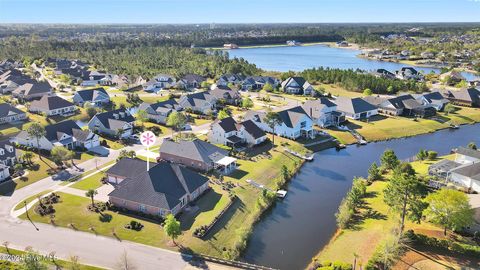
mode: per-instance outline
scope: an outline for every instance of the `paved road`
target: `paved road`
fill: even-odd
[[[48,177],[37,182],[20,189],[8,196],[0,196],[0,242],[9,241],[11,247],[24,250],[27,245],[44,254],[55,251],[57,256],[65,259],[71,256],[78,256],[81,262],[106,268],[117,269],[120,261],[120,257],[126,251],[127,255],[138,269],[191,269],[189,258],[179,253],[127,241],[119,241],[113,238],[100,236],[90,233],[80,232],[64,228],[56,227],[46,224],[33,224],[27,221],[16,218],[12,210],[17,203],[29,197],[46,190],[55,190],[62,187],[59,182]],[[92,159],[77,165],[86,172],[101,166],[117,158],[120,150],[112,150],[108,157],[100,157]],[[197,133],[206,132],[208,125],[193,128]],[[144,147],[138,145],[125,148],[129,150],[138,151]],[[162,139],[158,139],[157,144],[161,143]]]

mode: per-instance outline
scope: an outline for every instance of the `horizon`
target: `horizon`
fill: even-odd
[[[321,0],[317,1],[305,0],[299,0],[294,3],[284,0],[255,0],[233,1],[228,2],[217,0],[120,0],[116,1],[110,0],[97,1],[93,0],[72,0],[68,1],[54,0],[0,0],[0,9],[9,11],[0,16],[0,24],[186,24],[273,24],[290,23],[301,24],[310,23],[314,24],[325,23],[471,23],[480,22],[480,0],[405,0],[401,2],[390,0]],[[400,13],[395,9],[406,10]],[[182,9],[181,14],[176,9]]]

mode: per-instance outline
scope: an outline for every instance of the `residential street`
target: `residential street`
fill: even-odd
[[[188,262],[190,258],[179,253],[126,241],[122,241],[89,233],[81,232],[45,224],[33,224],[28,221],[22,220],[15,217],[23,213],[23,209],[15,212],[11,210],[22,200],[46,190],[54,190],[69,189],[69,187],[60,185],[61,181],[54,181],[51,176],[16,191],[12,195],[0,197],[0,242],[8,241],[12,247],[23,251],[28,245],[43,254],[55,251],[57,257],[67,259],[71,256],[78,256],[82,263],[113,269],[117,269],[122,254],[126,251],[132,263],[139,269],[176,269],[192,269]],[[87,172],[103,165],[117,158],[120,152],[119,150],[111,150],[108,157],[98,157],[76,165]],[[193,128],[199,133],[208,131],[208,124]],[[136,145],[124,149],[138,151],[144,146]],[[156,145],[161,144],[162,138],[158,138]],[[31,202],[29,207],[35,203]]]

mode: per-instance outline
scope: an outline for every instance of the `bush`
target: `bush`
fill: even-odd
[[[138,222],[134,220],[130,221],[130,223],[125,225],[125,228],[127,229],[136,230],[134,231],[139,231],[143,229],[144,225],[139,222]]]
[[[415,234],[412,230],[408,230],[404,235],[414,243],[417,244],[449,250],[453,251],[457,253],[466,255],[480,257],[480,246],[471,245],[462,243],[455,242],[443,239],[439,239],[420,234]]]
[[[428,151],[428,159],[431,160],[435,160],[437,158],[438,154],[437,152],[433,151]]]

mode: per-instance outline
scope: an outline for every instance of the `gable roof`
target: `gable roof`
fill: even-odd
[[[291,108],[277,112],[282,122],[288,127],[292,128],[298,125],[305,115],[308,119],[309,117],[308,115],[301,106],[297,106],[292,108]]]
[[[231,89],[228,87],[218,87],[218,86],[212,90],[211,89],[208,93],[218,99],[225,99],[223,98],[230,99],[237,99],[241,98],[239,91]]]
[[[62,134],[66,134],[70,136],[75,137],[74,134],[80,135],[79,139],[83,139],[86,135],[87,137],[89,133],[90,132],[81,130],[81,129],[74,121],[70,120],[65,121],[54,124],[49,125],[45,127],[46,134],[45,137],[50,141],[57,141],[64,135]],[[79,141],[83,141],[85,140],[81,140]]]
[[[427,93],[423,95],[423,99],[424,98],[430,103],[439,102],[443,102],[448,101],[448,100],[444,98],[444,97],[440,92],[436,91],[428,93]]]
[[[405,109],[403,108],[411,109],[416,108],[422,106],[422,104],[418,103],[414,98],[412,95],[408,94],[404,95],[403,95],[388,99],[387,98],[387,102],[391,104],[394,108],[399,109]]]
[[[464,101],[468,101],[474,103],[480,103],[480,90],[478,90],[474,88],[468,88],[470,89],[466,89],[457,91],[449,91],[450,94],[456,99]]]
[[[2,149],[4,150],[4,154],[2,155],[0,155],[0,160],[4,160],[8,158],[15,158],[16,156],[16,150],[15,145],[10,142],[9,139],[4,140],[0,141],[0,149]],[[8,151],[11,149],[13,151]]]
[[[361,98],[356,98],[338,97],[335,102],[337,105],[338,110],[341,111],[355,114],[374,110],[377,108]]]
[[[109,98],[109,96],[108,94],[103,87],[98,88],[78,91],[75,93],[84,101],[92,101],[96,99],[100,96],[103,95]]]
[[[32,82],[23,84],[13,91],[14,94],[27,96],[44,93],[50,93],[52,89],[49,83],[47,82],[38,82],[34,81]]]
[[[187,140],[181,140],[177,142],[170,140],[164,140],[159,150],[160,154],[165,153],[177,156],[186,157],[193,160],[200,161],[206,163],[210,163],[216,160],[217,157],[221,156],[223,157],[228,156],[228,151],[225,150],[207,142],[197,139],[191,141]]]
[[[454,151],[458,154],[466,156],[475,158],[480,160],[480,151],[464,147],[459,147]]]
[[[133,178],[137,176],[146,171],[147,166],[147,162],[143,160],[136,158],[126,158],[126,157],[117,161],[116,164],[109,168],[105,173],[119,176],[125,178]],[[150,168],[157,164],[151,161]]]
[[[282,87],[286,87],[289,84],[294,81],[295,82],[303,89],[305,90],[307,88],[311,86],[303,77],[289,77],[283,82],[282,83]]]
[[[467,165],[458,167],[458,168],[452,170],[451,172],[453,172],[470,178],[474,180],[480,181],[480,163],[475,163]]]
[[[197,92],[199,93],[195,93],[182,96],[179,101],[180,102],[182,103],[182,106],[189,105],[193,107],[203,107],[206,103],[210,103],[215,102],[216,98],[208,92]],[[188,104],[183,104],[186,103]]]
[[[135,119],[126,109],[119,109],[111,111],[96,114],[92,119],[98,119],[102,124],[105,128],[112,130],[117,130],[123,128],[123,126],[127,123],[132,123],[136,120]]]
[[[254,139],[257,139],[262,137],[266,135],[266,133],[254,123],[254,122],[250,120],[247,120],[241,123],[245,129],[245,131],[251,135]]]
[[[232,117],[228,117],[220,120],[217,120],[216,123],[217,124],[225,131],[223,132],[229,132],[238,130],[237,123]]]
[[[192,83],[195,82],[200,83],[206,80],[205,79],[203,76],[196,74],[187,74],[183,76],[181,80],[182,80],[188,83]]]
[[[25,114],[25,112],[21,111],[21,110],[14,107],[7,103],[0,103],[0,118],[6,117],[15,114]]]
[[[36,100],[32,102],[31,103],[31,108],[33,107],[35,108],[47,110],[51,110],[69,107],[74,105],[74,104],[58,96],[43,96],[40,100]]]
[[[337,105],[325,97],[321,97],[318,99],[305,101],[302,105],[302,107],[307,114],[311,117],[317,118],[321,116],[321,111],[325,108],[327,108],[336,107]]]
[[[181,110],[181,106],[173,99],[168,99],[170,100],[167,100],[155,103],[148,103],[144,102],[139,106],[139,110],[145,110],[150,107],[153,111],[158,112],[168,112],[174,110],[176,111]]]
[[[180,203],[180,199],[189,193],[191,193],[209,181],[207,178],[184,167],[166,162],[160,162],[148,170],[136,176],[126,178],[108,195],[114,197],[124,199],[138,203],[170,210]]]

